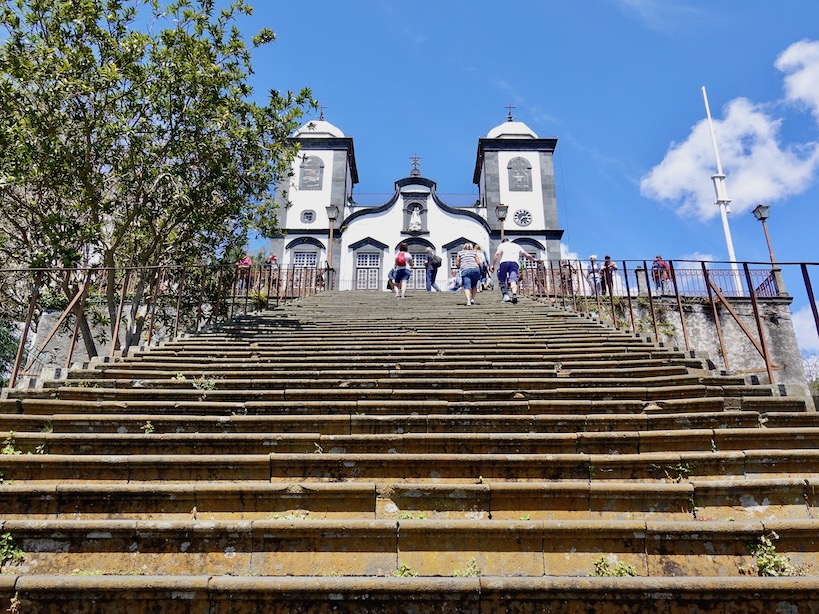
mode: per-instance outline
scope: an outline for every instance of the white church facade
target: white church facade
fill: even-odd
[[[557,138],[540,138],[523,123],[510,119],[489,131],[478,143],[473,181],[478,187],[478,202],[467,207],[449,205],[438,196],[436,182],[422,176],[416,164],[408,177],[395,181],[393,196],[381,204],[361,206],[355,202],[353,191],[358,179],[353,140],[323,118],[306,123],[290,138],[300,145],[300,152],[292,164],[290,182],[277,190],[282,234],[271,241],[271,251],[283,266],[298,267],[330,266],[335,272],[333,277],[336,290],[365,290],[384,289],[399,244],[406,242],[413,257],[415,270],[408,287],[424,289],[427,246],[453,267],[455,254],[465,242],[478,243],[491,257],[503,237],[516,242],[536,258],[554,262],[559,261],[562,232],[558,227],[553,158]],[[439,275],[439,284],[447,278],[443,270]]]

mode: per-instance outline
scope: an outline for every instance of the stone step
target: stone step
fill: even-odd
[[[391,519],[594,520],[680,520],[721,521],[806,520],[815,518],[819,512],[818,479],[781,478],[777,479],[744,479],[666,483],[633,483],[573,481],[470,484],[342,483],[304,483],[299,485],[264,482],[224,482],[92,484],[54,483],[28,484],[6,484],[0,491],[4,519],[54,519],[79,520],[126,519],[144,520]]]
[[[591,454],[587,453],[543,454],[377,454],[294,453],[205,455],[99,455],[20,454],[0,456],[0,469],[6,481],[12,480],[16,483],[38,483],[70,480],[76,483],[147,482],[164,481],[174,483],[196,480],[223,481],[251,480],[341,482],[375,481],[380,482],[425,482],[440,483],[566,480],[661,482],[678,482],[684,479],[723,479],[727,476],[754,478],[813,478],[819,475],[819,450],[808,449],[794,450],[772,449],[768,450],[722,451],[654,452],[635,454]]]
[[[139,409],[156,412],[121,414],[123,408],[117,404],[102,402],[85,407],[90,413],[76,414],[52,413],[63,409],[76,410],[78,406],[61,401],[46,400],[42,401],[23,401],[26,413],[0,414],[0,431],[42,433],[122,433],[145,434],[147,422],[154,433],[290,433],[307,432],[327,435],[467,432],[472,433],[567,433],[697,429],[757,428],[761,421],[791,429],[789,420],[771,423],[770,414],[761,415],[751,411],[703,411],[695,413],[605,414],[585,413],[591,408],[588,404],[575,414],[533,415],[525,410],[519,414],[476,413],[484,410],[478,407],[472,414],[461,410],[448,416],[446,403],[429,402],[427,409],[435,413],[420,412],[421,407],[402,405],[403,414],[387,413],[368,415],[358,412],[360,406],[355,402],[329,407],[332,415],[305,412],[304,406],[295,411],[280,407],[281,415],[246,413],[246,406],[232,405],[205,408],[219,414],[210,416],[205,410],[195,415],[174,413],[186,408],[170,408],[167,414],[157,413],[166,406],[161,403]],[[819,414],[791,414],[798,427],[819,428]],[[811,424],[802,422],[803,415],[817,417]],[[231,415],[231,411],[240,411],[240,415]]]
[[[287,453],[376,454],[635,454],[654,452],[774,450],[819,449],[819,428],[806,428],[799,431],[786,428],[715,429],[647,431],[540,433],[461,433],[454,429],[444,433],[362,434],[324,434],[317,432],[275,433],[157,433],[152,429],[147,432],[137,434],[101,433],[64,434],[52,433],[0,432],[0,439],[12,438],[20,450],[41,450],[44,454],[77,455],[194,454],[211,455]]]
[[[771,396],[773,391],[769,387],[713,386],[681,383],[674,386],[642,380],[640,385],[610,386],[606,380],[595,386],[583,387],[570,380],[510,378],[502,389],[492,387],[493,382],[482,381],[468,382],[468,388],[463,386],[464,380],[441,378],[414,378],[403,380],[395,377],[369,380],[293,380],[287,388],[270,388],[261,380],[232,380],[232,388],[227,388],[227,381],[215,382],[216,389],[178,388],[148,388],[143,385],[126,388],[57,385],[46,389],[9,391],[8,398],[53,398],[76,401],[142,401],[191,402],[202,401],[235,402],[301,400],[372,400],[386,399],[411,401],[432,398],[450,401],[505,401],[517,399],[544,400],[615,400],[637,402],[665,402],[676,399],[699,399],[705,397],[720,397]]]
[[[1,411],[34,415],[86,413],[177,415],[187,413],[205,416],[279,415],[298,416],[313,414],[348,414],[358,416],[387,415],[396,416],[441,414],[468,418],[476,414],[493,414],[503,416],[524,415],[533,417],[571,415],[582,417],[603,414],[630,414],[638,421],[655,414],[682,414],[723,412],[741,410],[766,414],[768,420],[780,406],[793,416],[795,407],[805,411],[804,400],[781,397],[760,398],[756,397],[726,398],[719,396],[696,398],[662,399],[647,401],[636,399],[532,399],[521,393],[505,393],[492,400],[485,400],[488,395],[480,392],[449,394],[452,398],[425,399],[420,391],[412,398],[368,398],[367,390],[341,390],[336,397],[317,399],[325,395],[310,396],[301,392],[288,391],[287,401],[281,391],[270,400],[247,400],[243,397],[223,400],[212,394],[182,395],[169,402],[148,390],[130,396],[126,390],[114,391],[114,398],[106,400],[67,398],[53,398],[52,394],[36,391],[0,402]],[[262,395],[248,397],[258,399]]]
[[[749,612],[806,611],[815,604],[816,577],[767,578],[757,577],[544,577],[540,578],[488,576],[476,577],[241,577],[205,574],[198,576],[128,576],[14,575],[0,576],[0,598],[7,602],[16,596],[23,608],[35,604],[54,612],[81,611],[94,603],[104,603],[110,611],[147,614],[159,611],[169,614],[204,612],[212,614],[249,614],[257,612],[313,612],[317,613],[370,611],[385,614],[404,614],[408,612],[455,612],[470,614],[507,611],[511,605],[521,614],[540,612],[602,612],[620,614],[647,611]]]
[[[744,522],[601,520],[531,521],[481,520],[330,520],[284,519],[239,521],[223,520],[5,520],[2,529],[26,555],[17,573],[58,574],[68,571],[79,574],[115,574],[277,576],[315,576],[318,569],[322,575],[377,576],[392,573],[402,567],[422,576],[453,576],[473,565],[481,574],[526,577],[591,575],[603,552],[634,568],[637,575],[652,577],[695,575],[700,577],[739,576],[741,568],[756,569],[749,545],[767,535],[776,535],[776,552],[788,557],[795,568],[815,569],[819,559],[819,520]]]

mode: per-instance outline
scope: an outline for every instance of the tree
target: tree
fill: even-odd
[[[117,303],[114,267],[195,263],[244,243],[251,228],[268,237],[277,229],[273,191],[297,151],[287,140],[307,108],[316,106],[309,89],[284,94],[271,89],[264,105],[253,101],[251,50],[274,41],[274,33],[266,29],[254,36],[249,50],[235,22],[239,16],[252,14],[252,7],[239,0],[218,12],[211,0],[0,0],[0,24],[6,35],[0,53],[0,216],[2,220],[0,258],[6,266],[106,266],[108,312],[113,326]],[[135,292],[133,309],[153,279],[142,274]],[[78,288],[76,281],[63,283],[63,291],[70,297]],[[86,325],[82,334],[87,346],[91,337]]]

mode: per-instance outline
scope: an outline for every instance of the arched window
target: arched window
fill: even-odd
[[[516,157],[511,160],[507,166],[509,187],[510,191],[532,191],[532,171],[530,162],[522,157]]]
[[[310,156],[304,158],[300,166],[299,190],[322,190],[323,178],[324,162],[318,157],[314,156]]]

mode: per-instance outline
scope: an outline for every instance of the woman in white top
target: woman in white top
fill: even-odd
[[[476,293],[481,276],[480,267],[483,261],[481,254],[474,250],[474,246],[470,243],[465,243],[456,256],[455,264],[460,270],[466,301],[466,306],[470,306],[474,305],[473,288]]]

